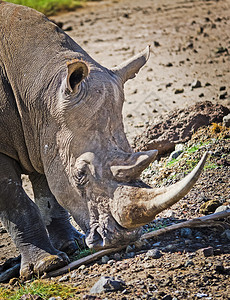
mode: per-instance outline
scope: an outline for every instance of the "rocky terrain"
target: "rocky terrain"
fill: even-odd
[[[159,144],[165,149],[154,163],[143,172],[142,179],[153,187],[157,187],[171,184],[181,179],[196,165],[204,151],[212,151],[200,179],[187,196],[168,210],[158,215],[154,221],[142,229],[145,233],[190,219],[226,209],[230,206],[229,174],[230,168],[230,138],[229,125],[223,126],[223,116],[229,115],[230,101],[230,77],[229,73],[230,57],[229,15],[230,1],[198,0],[189,1],[151,0],[130,0],[108,1],[90,2],[86,8],[78,11],[53,17],[73,38],[99,62],[109,67],[115,66],[144,48],[147,44],[151,44],[151,56],[147,64],[135,79],[129,81],[126,86],[126,101],[124,107],[124,116],[125,128],[129,139],[135,149],[147,149],[146,145],[160,149]],[[127,246],[124,250],[104,257],[89,265],[83,265],[67,274],[43,281],[62,283],[75,291],[72,299],[165,299],[230,299],[230,220],[225,218],[203,228],[184,228]],[[0,264],[19,254],[4,228],[0,226]],[[0,288],[16,291],[22,284],[16,279],[7,284],[0,284]],[[33,197],[29,183],[24,179],[24,185],[28,194]],[[45,299],[38,296],[27,296],[20,299]],[[99,287],[91,288],[101,279]],[[54,291],[53,300],[60,299]],[[166,151],[166,143],[171,146]]]

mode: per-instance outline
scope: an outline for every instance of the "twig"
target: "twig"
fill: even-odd
[[[142,240],[145,239],[149,239],[160,235],[176,229],[188,227],[190,228],[195,227],[203,227],[214,226],[217,224],[212,221],[216,220],[230,216],[230,209],[229,209],[222,212],[215,213],[205,216],[200,217],[186,221],[163,228],[162,228],[158,230],[143,234],[140,239]]]
[[[152,238],[176,229],[188,227],[201,227],[214,226],[217,224],[216,223],[212,221],[228,217],[230,216],[230,209],[227,210],[222,212],[216,213],[206,216],[204,216],[176,224],[151,232],[142,235],[140,239],[140,240]],[[125,246],[121,247],[108,249],[97,252],[88,256],[75,261],[57,270],[50,272],[45,276],[47,277],[55,277],[75,269],[84,264],[88,264],[100,258],[105,255],[120,251],[125,248],[127,247]]]
[[[114,252],[120,251],[126,247],[127,246],[122,246],[124,247],[105,249],[106,250],[101,250],[95,253],[82,258],[75,261],[69,264],[68,265],[54,271],[48,273],[43,277],[55,277],[75,269],[81,265],[86,264],[88,264],[104,256],[105,255],[110,254]]]

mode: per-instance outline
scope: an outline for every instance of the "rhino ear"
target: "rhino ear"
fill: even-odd
[[[134,78],[139,71],[142,66],[146,63],[149,57],[150,53],[150,46],[149,46],[145,48],[145,50],[136,55],[127,61],[116,67],[111,70],[118,76],[122,79],[123,83],[124,83],[128,80]]]
[[[86,63],[82,61],[74,60],[70,62],[67,62],[68,73],[67,76],[67,87],[70,92],[75,93],[77,90],[80,83],[87,77],[89,73],[89,69]]]

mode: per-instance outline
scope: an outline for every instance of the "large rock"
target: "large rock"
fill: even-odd
[[[157,149],[160,155],[173,151],[175,147],[175,144],[188,141],[196,130],[202,126],[206,126],[212,123],[222,122],[224,116],[228,115],[230,111],[229,108],[222,106],[223,105],[213,103],[209,101],[200,102],[188,108],[175,110],[162,116],[161,120],[158,121],[151,125],[149,125],[143,133],[135,138],[133,146],[137,150],[148,150]]]

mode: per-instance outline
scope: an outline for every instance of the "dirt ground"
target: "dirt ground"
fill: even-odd
[[[147,125],[159,119],[161,115],[174,109],[189,106],[199,101],[208,100],[230,106],[230,0],[224,0],[173,0],[121,0],[117,1],[106,0],[98,2],[89,2],[86,7],[77,11],[52,17],[57,22],[62,22],[64,30],[96,60],[105,66],[110,67],[118,65],[151,44],[151,55],[146,65],[135,78],[127,82],[125,87],[126,101],[124,105],[124,120],[126,133],[131,143],[136,135],[142,133]],[[193,230],[191,236],[183,237],[180,232],[169,234],[134,251],[130,250],[121,254],[119,259],[110,256],[112,262],[104,264],[100,262],[72,273],[66,281],[79,287],[79,299],[88,294],[94,282],[99,279],[100,275],[118,276],[128,284],[123,291],[100,295],[97,299],[200,299],[230,299],[229,280],[230,257],[229,248],[229,240],[222,234],[227,227],[214,229]],[[183,205],[176,207],[176,218],[199,217],[199,206],[206,196],[206,189],[201,190],[204,185],[209,187],[208,198],[214,197],[223,202],[229,200],[229,166],[225,166],[223,170],[216,170],[204,174],[202,181],[195,186],[192,196],[183,200]],[[0,226],[0,263],[19,254],[12,243],[4,228]],[[147,256],[147,249],[158,247],[164,254],[158,260]],[[207,247],[213,248],[212,255],[205,257],[203,249]],[[228,140],[222,145],[217,145],[220,149],[230,151]],[[27,192],[31,195],[30,185],[26,183]],[[86,296],[85,299],[96,299]],[[185,215],[191,209],[192,213]]]

